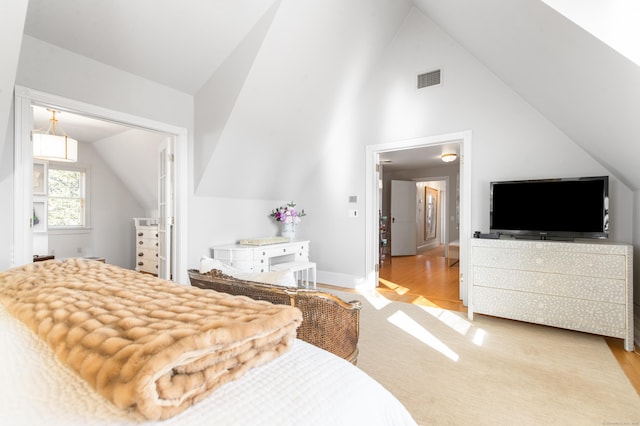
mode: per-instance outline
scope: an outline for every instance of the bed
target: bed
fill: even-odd
[[[3,425],[131,425],[135,424],[198,425],[324,425],[328,424],[411,425],[415,423],[402,404],[378,383],[344,359],[295,338],[299,312],[292,308],[180,285],[92,260],[69,259],[62,261],[53,260],[0,272],[0,405]],[[62,337],[64,327],[55,324],[55,319],[67,325],[101,305],[103,297],[130,297],[134,291],[135,306],[128,310],[168,299],[174,305],[167,307],[167,320],[172,322],[177,308],[189,323],[200,323],[193,315],[202,315],[202,301],[238,306],[233,315],[241,311],[242,322],[261,321],[271,325],[276,317],[284,324],[273,332],[260,329],[257,337],[242,337],[242,345],[224,346],[217,330],[204,333],[211,345],[203,347],[203,335],[197,334],[198,351],[207,351],[207,362],[219,357],[208,352],[210,346],[221,347],[224,354],[251,341],[251,355],[244,351],[232,356],[248,362],[233,363],[229,371],[218,372],[212,382],[214,386],[178,410],[169,410],[167,415],[141,410],[139,401],[122,405],[122,395],[113,399],[98,383],[105,383],[102,375],[77,369],[68,359],[75,349],[66,347],[78,331],[70,331]],[[82,325],[97,323],[101,331],[108,319],[119,314],[99,312]],[[54,323],[34,307],[48,298]],[[82,307],[86,312],[62,315],[62,306]],[[167,405],[184,396],[171,394],[158,405]],[[156,299],[144,301],[150,294],[138,292],[150,285]],[[125,362],[119,371],[119,375],[131,375],[131,366]],[[172,297],[186,297],[192,297],[188,302],[174,303]],[[174,327],[179,336],[190,334],[184,328]],[[182,375],[178,368],[174,366],[170,378]],[[125,288],[111,292],[109,288],[123,284]],[[169,345],[172,349],[185,343],[179,341]],[[148,366],[143,362],[136,371],[144,371]],[[42,300],[34,304],[28,298],[32,296]],[[162,387],[155,381],[150,387],[157,390]],[[217,385],[217,377],[229,377]],[[110,377],[110,383],[116,383],[119,377]],[[123,311],[122,306],[115,306],[115,312]],[[203,361],[188,364],[190,368]],[[160,359],[166,352],[159,351]],[[265,345],[266,350],[255,349]]]

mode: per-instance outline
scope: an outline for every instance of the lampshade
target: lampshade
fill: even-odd
[[[46,133],[33,133],[32,137],[33,141],[33,157],[46,160],[69,162],[77,162],[77,141],[66,135],[56,135],[56,127],[57,119],[55,118],[56,110],[49,110],[52,112],[51,125]]]
[[[441,158],[443,162],[452,162],[456,160],[457,156],[457,154],[455,153],[446,153],[441,155]]]

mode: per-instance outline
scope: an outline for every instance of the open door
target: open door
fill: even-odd
[[[171,280],[173,279],[173,228],[175,219],[174,208],[174,166],[173,139],[169,137],[160,145],[159,157],[158,198],[158,276],[161,278]]]
[[[391,204],[391,256],[413,255],[417,254],[416,233],[416,183],[412,181],[407,181],[391,180],[391,194],[390,198]]]

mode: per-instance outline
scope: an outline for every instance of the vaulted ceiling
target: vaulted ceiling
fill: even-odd
[[[640,89],[640,69],[637,65],[540,0],[370,0],[366,10],[335,9],[334,19],[354,23],[377,14],[396,19],[414,6],[428,16],[511,88],[633,190],[640,189],[640,168],[635,164],[640,155],[640,143],[635,142],[639,133]],[[178,2],[170,0],[113,0],[106,2],[81,2],[73,0],[30,0],[24,32],[28,35],[128,72],[133,73],[194,96],[215,72],[222,66],[268,12],[284,4],[294,7],[290,0],[185,0]]]

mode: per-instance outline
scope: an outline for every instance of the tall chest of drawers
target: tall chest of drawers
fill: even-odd
[[[625,350],[632,351],[634,346],[632,269],[633,265],[632,245],[622,244],[511,240],[471,239],[470,300],[468,312],[469,318],[473,319],[473,312],[625,339]]]
[[[134,218],[136,236],[135,241],[135,271],[158,275],[158,220],[153,218]]]

